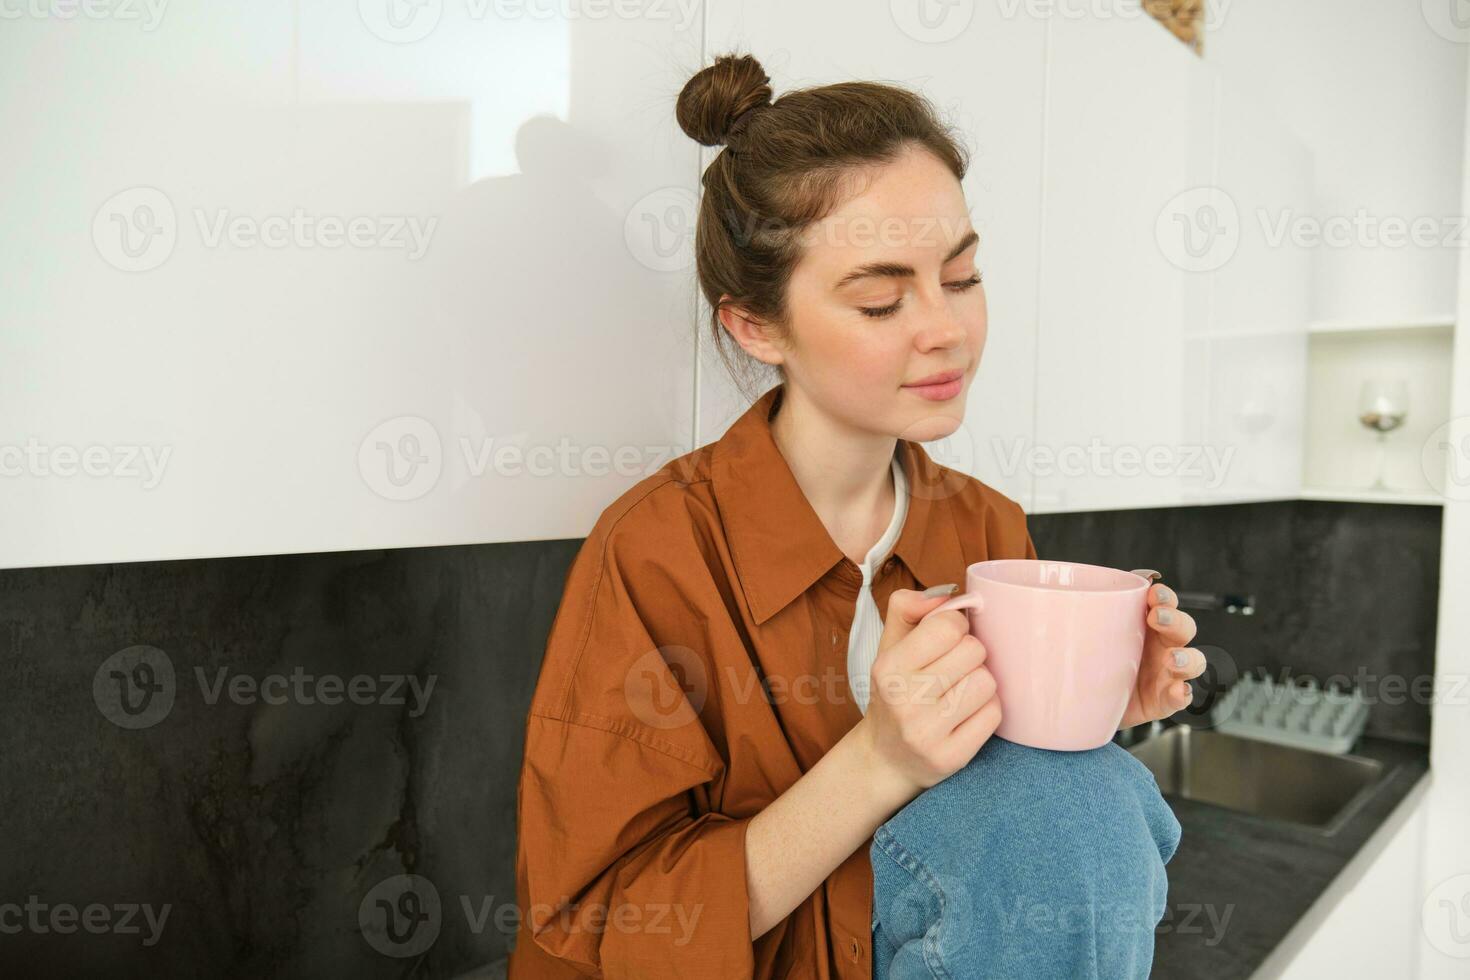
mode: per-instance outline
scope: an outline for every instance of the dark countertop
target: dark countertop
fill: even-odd
[[[1157,929],[1152,977],[1173,980],[1247,980],[1331,882],[1428,771],[1428,746],[1364,735],[1354,746],[1351,754],[1381,760],[1386,773],[1365,802],[1330,837],[1303,827],[1170,796],[1166,797],[1182,827],[1180,846],[1166,867],[1169,883],[1166,912]]]

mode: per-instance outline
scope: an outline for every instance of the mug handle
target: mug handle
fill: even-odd
[[[978,593],[963,593],[949,599],[922,617],[920,623],[934,615],[947,610],[973,608],[978,611],[983,611],[983,597]]]

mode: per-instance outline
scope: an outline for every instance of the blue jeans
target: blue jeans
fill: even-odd
[[[958,980],[1147,979],[1152,964],[1155,928],[1164,914],[1167,889],[1165,866],[1177,849],[1182,829],[1146,766],[1112,741],[1094,750],[1075,752],[1034,749],[992,735],[967,766],[922,793],[875,831],[870,852],[874,882],[873,954],[875,980],[954,977]]]

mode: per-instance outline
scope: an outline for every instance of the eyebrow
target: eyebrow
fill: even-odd
[[[886,277],[911,277],[915,275],[914,267],[902,263],[874,262],[853,269],[838,280],[833,287],[835,291],[858,279],[875,276]],[[949,262],[978,241],[978,233],[973,229],[960,239],[944,259],[944,263]]]

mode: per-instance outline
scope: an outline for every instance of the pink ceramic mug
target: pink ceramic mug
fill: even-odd
[[[1052,560],[1008,559],[971,563],[966,572],[966,591],[947,600],[923,618],[951,609],[966,609],[971,631],[987,649],[985,665],[994,677],[1003,717],[994,733],[1010,741],[1038,748],[1071,751],[1090,750],[1106,744],[1117,731],[1135,686],[1146,636],[1147,594],[1151,581],[1132,572],[1100,566]]]

